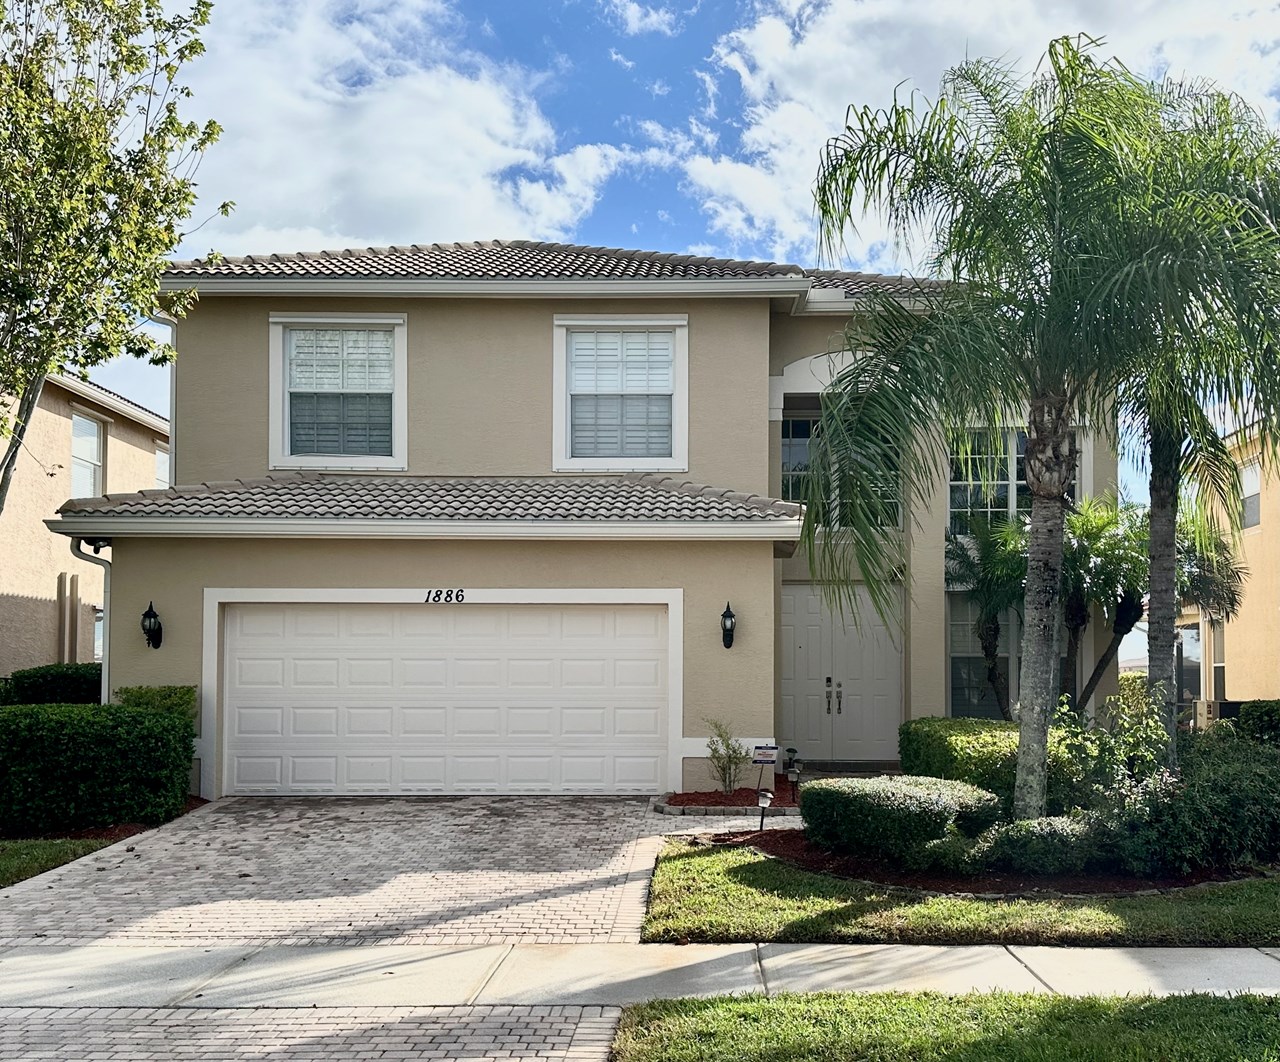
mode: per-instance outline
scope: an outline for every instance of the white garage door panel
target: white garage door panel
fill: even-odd
[[[228,605],[226,620],[224,739],[227,791],[236,793],[657,792],[662,788],[667,739],[666,611],[661,606],[335,605]]]

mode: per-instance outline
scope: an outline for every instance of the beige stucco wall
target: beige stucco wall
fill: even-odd
[[[446,585],[501,588],[681,587],[684,591],[684,735],[690,737],[706,736],[702,717],[724,718],[742,736],[765,737],[773,735],[774,564],[771,543],[566,543],[244,540],[134,540],[118,540],[114,551],[110,681],[113,688],[137,684],[198,684],[201,677],[204,587],[406,587]],[[164,625],[164,643],[160,650],[147,649],[136,619],[152,599]],[[723,649],[718,621],[726,599],[731,601],[739,622],[732,650]]]
[[[76,657],[83,662],[93,660],[93,608],[102,604],[102,568],[72,556],[69,538],[49,532],[44,523],[71,494],[71,419],[73,412],[87,411],[105,422],[104,486],[106,492],[127,492],[155,486],[155,447],[167,437],[48,380],[17,460],[14,477],[0,520],[0,676],[19,669],[58,661],[59,646],[57,597],[59,573],[78,574],[80,601]]]
[[[553,319],[556,314],[688,314],[689,326],[689,478],[693,481],[762,494],[769,488],[768,405],[769,305],[767,300],[666,300],[332,299],[205,297],[177,327],[176,481],[180,483],[259,476],[268,472],[268,322],[271,312],[406,313],[408,366],[409,473],[415,475],[544,475],[552,472],[553,362]]]
[[[1239,546],[1241,559],[1248,572],[1240,614],[1224,626],[1225,670],[1225,689],[1228,700],[1272,699],[1280,697],[1280,589],[1280,478],[1273,469],[1263,473],[1260,496],[1260,520],[1258,526],[1240,531]],[[1211,662],[1206,660],[1206,677],[1211,676]],[[1207,654],[1210,648],[1207,638],[1204,643]]]

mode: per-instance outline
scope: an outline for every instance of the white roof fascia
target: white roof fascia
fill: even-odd
[[[156,414],[128,403],[85,382],[73,377],[52,374],[47,377],[49,382],[114,413],[143,425],[158,433],[168,436],[170,431],[170,422]]]
[[[570,279],[465,280],[401,278],[232,276],[198,277],[166,276],[160,284],[163,291],[194,290],[203,295],[285,295],[436,296],[517,298],[530,297],[627,297],[644,298],[690,296],[735,297],[766,297],[790,295],[802,300],[813,282],[809,277],[608,279],[604,280]]]
[[[723,540],[789,541],[798,539],[801,527],[800,517],[742,521],[579,521],[423,520],[391,518],[304,518],[139,517],[82,515],[48,519],[44,524],[57,533],[84,538],[121,536],[130,537],[377,538],[576,540]]]

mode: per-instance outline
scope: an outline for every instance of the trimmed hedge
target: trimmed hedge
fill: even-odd
[[[995,826],[979,840],[975,857],[993,869],[1040,875],[1070,875],[1082,873],[1090,863],[1095,861],[1095,838],[1092,818],[1088,816],[1059,816],[1003,823]]]
[[[900,764],[904,774],[958,780],[998,795],[1006,814],[1011,811],[1016,770],[1018,728],[1016,723],[964,718],[928,717],[904,722],[899,729]],[[1047,809],[1052,816],[1082,806],[1087,802],[1088,780],[1078,763],[1069,753],[1059,731],[1051,730],[1048,750]]]
[[[846,852],[895,859],[910,859],[929,842],[943,838],[950,828],[975,835],[997,821],[1000,803],[994,795],[961,782],[919,777],[883,777],[866,779],[822,779],[801,785],[799,804],[806,835],[816,844]]]
[[[177,685],[173,686],[151,686],[121,687],[115,691],[115,699],[119,704],[153,710],[174,711],[194,720],[197,712],[197,687],[193,685]]]
[[[1280,745],[1280,700],[1253,700],[1241,705],[1236,727],[1241,735],[1252,740],[1272,745]]]
[[[178,712],[123,705],[73,704],[13,705],[0,709],[0,833],[12,836],[35,836],[126,823],[160,823],[181,814],[185,808],[193,750],[192,721]]]
[[[101,699],[101,665],[97,663],[77,663],[73,664],[52,664],[14,671],[9,678],[5,703],[18,705],[29,704],[98,703]]]

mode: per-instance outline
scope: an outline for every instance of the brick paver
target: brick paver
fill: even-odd
[[[30,1061],[52,1059],[82,1062],[167,1062],[186,1059],[230,1061],[270,1058],[274,1062],[314,1062],[377,1059],[553,1062],[605,1062],[619,1013],[618,1008],[551,1006],[479,1008],[342,1008],[189,1010],[150,1008],[23,1008],[0,1011],[0,1059]]]
[[[170,944],[177,945],[436,944],[626,942],[638,940],[650,872],[663,832],[693,824],[652,814],[642,798],[443,798],[387,799],[240,799],[224,801],[53,872],[0,891],[0,944]],[[697,826],[724,828],[729,820],[704,820]]]

